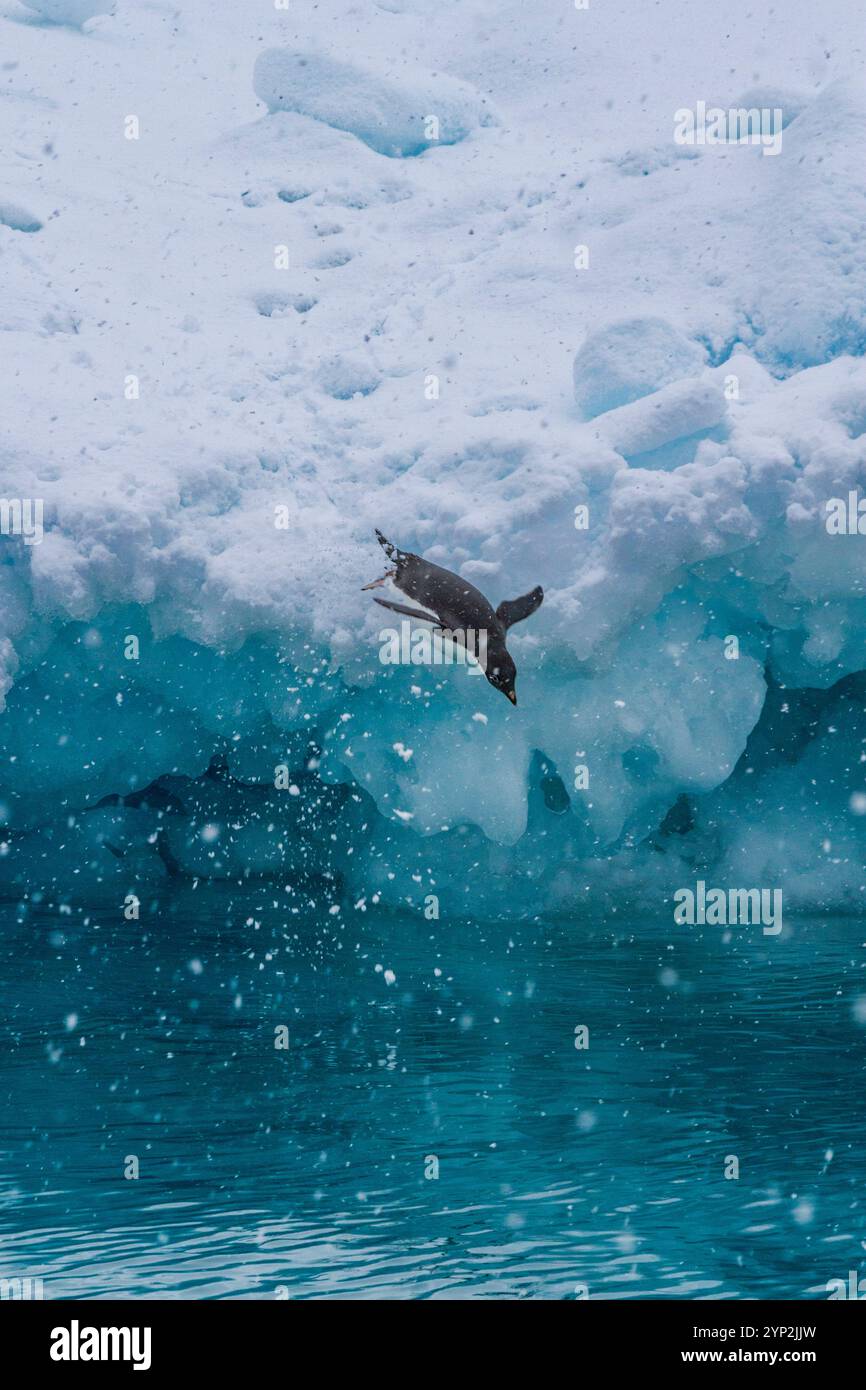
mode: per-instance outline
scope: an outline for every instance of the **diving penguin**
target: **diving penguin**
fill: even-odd
[[[540,585],[518,599],[502,601],[495,611],[482,593],[465,579],[412,553],[399,550],[376,529],[378,541],[394,565],[381,578],[362,587],[366,590],[381,586],[390,578],[404,594],[425,606],[428,611],[375,597],[376,602],[398,613],[431,622],[435,627],[451,634],[487,632],[486,679],[516,706],[515,688],[516,666],[505,645],[506,632],[514,624],[530,616],[543,601],[543,590]]]

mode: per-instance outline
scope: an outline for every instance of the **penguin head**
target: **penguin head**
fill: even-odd
[[[505,695],[513,705],[517,705],[515,690],[516,672],[516,667],[508,652],[504,651],[493,660],[488,662],[486,673],[488,681]]]

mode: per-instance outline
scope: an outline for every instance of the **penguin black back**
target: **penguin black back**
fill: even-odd
[[[369,589],[383,586],[390,578],[401,592],[424,607],[415,608],[376,597],[376,602],[394,611],[428,622],[447,632],[486,633],[486,653],[485,674],[489,682],[516,705],[515,683],[516,667],[506,647],[505,638],[508,628],[527,617],[539,607],[544,597],[541,585],[516,600],[502,602],[495,611],[489,601],[474,585],[453,572],[397,547],[376,528],[376,536],[393,566],[379,579],[363,587]]]
[[[391,577],[401,592],[432,611],[442,626],[453,630],[469,628],[491,631],[499,626],[494,610],[483,594],[469,582],[451,571],[426,560],[414,553],[401,550],[392,544],[377,530],[377,538],[396,568],[384,577]]]

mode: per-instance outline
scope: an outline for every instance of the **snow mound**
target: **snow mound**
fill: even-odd
[[[575,357],[573,367],[574,397],[585,418],[589,419],[645,396],[682,377],[695,375],[704,364],[704,352],[663,318],[647,317],[612,323],[589,334]]]
[[[350,400],[358,395],[365,396],[376,390],[380,383],[381,377],[369,363],[360,358],[336,357],[323,363],[319,376],[322,388],[328,395],[337,400]]]
[[[391,157],[415,156],[438,144],[451,145],[463,140],[477,127],[491,123],[492,114],[481,95],[470,86],[445,75],[416,72],[411,76],[383,77],[361,67],[320,54],[277,48],[262,53],[255,64],[254,90],[271,113],[279,111],[297,112],[354,135],[378,153]]]
[[[21,0],[21,3],[47,21],[54,24],[80,27],[89,20],[97,16],[113,14],[116,7],[114,0]]]

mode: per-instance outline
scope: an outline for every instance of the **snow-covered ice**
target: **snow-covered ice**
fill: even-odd
[[[476,126],[494,123],[495,118],[477,92],[445,75],[415,70],[393,78],[318,53],[282,48],[268,50],[257,59],[254,76],[255,92],[271,112],[290,111],[317,119],[332,127],[351,132],[371,148],[386,156],[405,157],[419,154],[439,143],[449,146],[465,138]]]
[[[828,534],[826,501],[866,493],[866,165],[861,22],[844,0],[761,15],[745,0],[634,10],[626,49],[615,9],[549,0],[459,0],[436,8],[404,0],[358,7],[151,5],[33,1],[48,26],[9,1],[3,12],[3,181],[0,187],[2,497],[43,499],[46,532],[38,545],[0,536],[0,675],[6,882],[90,892],[172,872],[310,874],[420,908],[428,891],[464,911],[572,906],[602,892],[661,894],[695,864],[785,887],[792,905],[862,906],[865,820],[851,806],[865,792],[866,536]],[[373,527],[476,582],[496,602],[543,583],[545,604],[514,636],[519,708],[456,669],[382,667],[377,657],[383,616],[360,587],[381,572]],[[673,141],[674,113],[698,100],[738,106],[747,102],[785,110],[782,150],[774,159],[745,144],[682,148]]]
[[[649,317],[612,323],[601,329],[590,332],[576,355],[573,369],[575,400],[587,419],[599,415],[652,393],[665,385],[696,374],[704,364],[704,354],[699,345],[676,330],[664,319]]]
[[[112,14],[114,7],[114,0],[20,0],[23,5],[42,19],[57,24],[79,27],[96,16]]]

